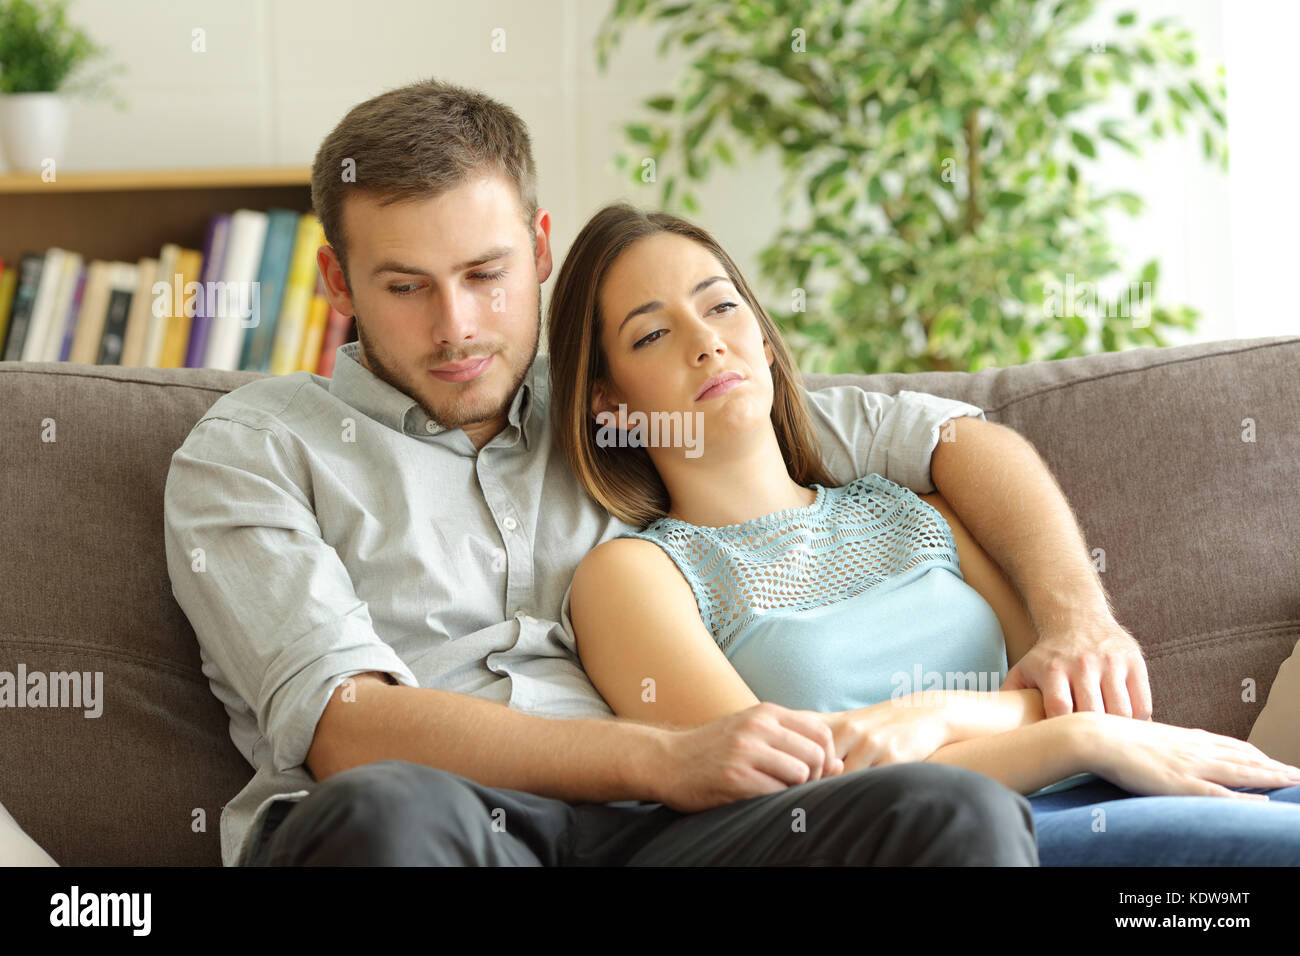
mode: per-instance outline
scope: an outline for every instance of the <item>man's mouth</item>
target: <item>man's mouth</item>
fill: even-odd
[[[451,363],[429,370],[431,375],[448,382],[464,382],[476,378],[488,368],[494,357],[492,354],[483,358],[468,360],[464,362]]]

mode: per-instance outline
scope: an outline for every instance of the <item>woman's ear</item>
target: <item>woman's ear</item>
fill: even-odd
[[[774,351],[770,343],[767,339],[764,339],[764,351],[769,369],[773,366],[775,359]]]
[[[614,412],[617,404],[609,401],[609,392],[603,380],[599,380],[593,384],[590,412],[593,418],[597,418],[601,412],[608,410]]]

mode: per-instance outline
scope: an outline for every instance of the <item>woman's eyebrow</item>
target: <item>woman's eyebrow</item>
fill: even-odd
[[[664,303],[660,299],[645,303],[631,310],[620,324],[617,334],[621,332],[627,322],[636,316],[644,313],[654,311],[663,307]],[[701,280],[690,292],[690,296],[694,297],[711,285],[719,281],[726,282],[731,281],[728,277],[715,275]]]

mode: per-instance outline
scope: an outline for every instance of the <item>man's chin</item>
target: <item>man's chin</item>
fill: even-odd
[[[420,403],[428,415],[438,423],[449,430],[498,419],[507,415],[510,396],[504,394],[502,386],[496,385],[483,388],[463,389],[460,395],[448,395],[445,388],[438,388],[436,381],[433,388],[426,382],[420,393]]]

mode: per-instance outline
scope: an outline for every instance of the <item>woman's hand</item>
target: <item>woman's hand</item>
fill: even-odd
[[[1273,759],[1245,741],[1201,730],[1104,713],[1082,711],[1056,719],[1077,722],[1085,753],[1091,754],[1089,771],[1132,793],[1142,795],[1198,795],[1267,800],[1266,795],[1235,792],[1230,787],[1276,788],[1300,784],[1300,769]]]
[[[832,730],[836,748],[836,755],[843,759],[845,773],[859,769],[896,763],[924,761],[945,744],[952,742],[951,726],[942,704],[924,703],[922,693],[913,693],[866,707],[822,715]]]

